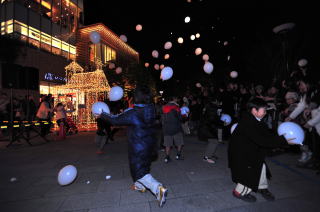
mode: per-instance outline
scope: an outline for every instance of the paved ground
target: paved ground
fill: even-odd
[[[7,212],[21,211],[26,212],[74,211],[81,212],[88,211],[92,212],[109,211],[147,212],[166,211],[251,211],[320,211],[320,178],[314,171],[306,169],[300,169],[295,166],[298,155],[283,154],[271,157],[267,160],[274,177],[271,183],[270,189],[276,196],[277,200],[273,202],[267,202],[257,194],[258,201],[254,203],[247,203],[234,198],[230,193],[234,186],[230,178],[230,172],[227,167],[226,150],[227,144],[220,145],[218,152],[219,159],[217,164],[209,164],[202,161],[202,154],[206,144],[197,140],[196,137],[186,137],[185,154],[185,161],[174,161],[168,164],[162,162],[163,152],[160,152],[160,159],[153,164],[151,174],[169,188],[168,200],[163,208],[159,208],[154,196],[149,192],[141,194],[128,189],[132,182],[128,170],[126,138],[122,130],[116,137],[114,142],[106,146],[106,155],[95,155],[94,132],[84,132],[77,135],[70,136],[64,141],[53,141],[49,143],[45,143],[38,139],[31,141],[37,145],[31,147],[23,143],[6,148],[6,142],[0,142],[0,212]],[[57,174],[62,167],[69,164],[76,166],[78,171],[78,176],[72,185],[61,187],[57,182]],[[12,177],[18,178],[16,182],[9,182]],[[112,175],[110,180],[105,179],[105,175]]]

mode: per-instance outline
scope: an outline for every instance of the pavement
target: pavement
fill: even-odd
[[[184,161],[173,160],[167,164],[163,163],[164,152],[159,151],[159,159],[152,164],[151,174],[169,189],[167,203],[160,209],[155,198],[150,192],[142,193],[130,190],[132,183],[128,167],[127,146],[127,139],[123,128],[115,137],[114,141],[105,146],[106,155],[97,155],[94,140],[96,132],[81,132],[75,135],[68,136],[66,140],[60,141],[51,135],[51,142],[45,142],[39,138],[31,139],[32,147],[22,141],[21,143],[16,142],[7,149],[5,141],[0,142],[0,212],[52,212],[68,211],[79,212],[96,212],[109,211],[131,212],[184,211],[213,211],[234,212],[257,211],[262,212],[291,211],[320,211],[320,176],[315,174],[314,170],[298,168],[296,165],[299,155],[286,153],[278,154],[266,159],[273,176],[269,189],[277,198],[272,202],[265,201],[259,194],[254,194],[258,200],[254,203],[248,203],[233,197],[231,192],[235,185],[231,180],[230,171],[227,166],[227,144],[220,144],[217,153],[219,158],[216,164],[210,164],[201,160],[207,143],[199,141],[195,136],[185,136]],[[65,186],[60,186],[57,181],[57,176],[60,169],[69,164],[74,165],[79,173],[73,183]],[[175,150],[171,156],[175,157]],[[110,175],[110,180],[105,178]]]

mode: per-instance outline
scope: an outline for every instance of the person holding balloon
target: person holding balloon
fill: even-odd
[[[295,137],[290,138],[290,133],[279,135],[277,135],[270,130],[261,119],[266,115],[267,104],[262,98],[254,98],[248,102],[247,111],[243,114],[237,126],[232,134],[228,148],[228,165],[231,170],[232,180],[237,185],[233,191],[233,196],[244,201],[251,202],[256,202],[256,197],[251,194],[252,191],[260,193],[266,200],[271,201],[275,199],[274,195],[268,190],[268,183],[267,178],[271,178],[271,173],[266,164],[265,159],[265,149],[272,148],[283,147],[289,144],[294,144],[293,141]]]
[[[128,126],[128,147],[130,171],[134,184],[132,187],[133,190],[144,192],[148,189],[154,194],[159,202],[159,206],[162,207],[166,200],[168,189],[166,188],[150,174],[151,163],[157,154],[157,141],[155,131],[155,123],[156,119],[155,108],[152,102],[152,94],[150,90],[147,86],[137,86],[134,92],[134,106],[117,115],[111,115],[104,112],[95,115],[109,122],[113,125],[121,125]]]

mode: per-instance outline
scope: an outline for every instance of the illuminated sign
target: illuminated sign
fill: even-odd
[[[52,73],[46,73],[44,77],[45,80],[52,81],[62,81],[66,82],[66,77],[64,77],[58,76]]]

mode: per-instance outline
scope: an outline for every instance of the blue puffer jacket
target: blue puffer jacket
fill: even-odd
[[[136,104],[133,109],[129,109],[122,113],[118,115],[111,115],[104,113],[101,114],[101,118],[109,122],[113,125],[124,125],[128,126],[127,131],[129,143],[128,144],[130,170],[133,180],[136,181],[144,176],[150,172],[151,163],[156,153],[155,115],[155,108],[153,104],[143,105],[145,104]]]

